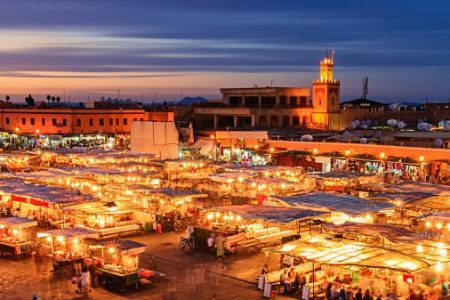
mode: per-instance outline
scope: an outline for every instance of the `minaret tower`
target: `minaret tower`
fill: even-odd
[[[331,126],[330,121],[330,114],[338,114],[340,109],[339,101],[340,97],[340,81],[335,79],[333,74],[334,68],[334,51],[329,55],[327,50],[324,57],[320,63],[320,76],[318,80],[313,81],[313,89],[312,94],[314,111],[313,116],[313,122],[317,125],[330,129]]]

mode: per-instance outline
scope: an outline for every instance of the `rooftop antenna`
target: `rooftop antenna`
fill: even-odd
[[[271,79],[271,83],[270,85],[272,88],[273,85],[273,81],[275,80]]]
[[[332,49],[331,54],[331,61],[334,62],[334,59],[335,51],[336,50]]]
[[[362,99],[367,99],[368,93],[368,78],[369,77],[365,76],[362,81],[363,82]]]

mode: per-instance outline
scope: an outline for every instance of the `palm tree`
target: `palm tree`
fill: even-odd
[[[6,102],[9,102],[10,101],[10,97],[11,96],[7,95],[5,97]]]
[[[58,102],[59,103],[61,99],[60,98],[58,95],[56,98],[56,102]]]
[[[55,96],[52,96],[51,99],[52,102],[55,102],[56,100]]]
[[[51,99],[51,95],[47,95],[46,98],[48,103],[49,103]]]
[[[33,97],[30,95],[32,94],[28,95],[25,99],[25,101],[29,106],[33,106],[35,105],[35,101]]]

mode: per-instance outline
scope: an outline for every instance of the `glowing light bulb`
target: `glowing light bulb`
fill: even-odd
[[[421,253],[425,250],[424,249],[422,245],[420,244],[416,246],[416,252]]]

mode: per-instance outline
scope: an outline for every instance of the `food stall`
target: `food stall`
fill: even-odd
[[[306,175],[307,178],[315,181],[315,186],[317,190],[328,192],[344,192],[353,189],[358,186],[363,184],[374,183],[380,182],[380,178],[376,176],[366,175],[356,173],[344,172],[330,172],[328,173],[313,173]]]
[[[320,218],[325,213],[316,211],[293,208],[279,207],[244,205],[236,205],[218,207],[205,211],[201,217],[201,224],[191,228],[187,231],[186,236],[182,237],[180,243],[181,248],[187,247],[201,251],[210,252],[215,251],[220,242],[218,238],[220,235],[223,239],[223,247],[226,253],[247,252],[254,252],[264,247],[280,244],[300,237],[301,232],[307,230],[312,221]]]
[[[101,266],[98,270],[102,273],[101,280],[105,288],[118,291],[122,291],[139,288],[142,276],[147,275],[151,275],[156,276],[156,274],[145,274],[151,271],[143,272],[144,275],[140,274],[139,269],[139,255],[145,251],[146,247],[145,245],[137,242],[126,240],[117,240],[119,241],[97,243],[89,245],[89,255],[91,258],[101,262]]]
[[[94,239],[98,238],[98,234],[91,230],[80,228],[64,228],[66,229],[50,230],[51,231],[38,232],[37,236],[38,240],[37,242],[41,252],[51,257],[53,262],[53,274],[66,277],[67,276],[72,276],[81,273],[81,265],[87,255],[87,243],[85,243],[85,239]]]
[[[177,160],[175,161],[166,161],[164,165],[165,172],[167,177],[171,182],[177,186],[192,187],[194,182],[200,182],[208,178],[208,176],[216,171],[216,166],[205,160]]]
[[[67,188],[41,185],[29,183],[17,178],[2,178],[0,181],[0,189],[1,201],[5,207],[9,209],[12,215],[33,219],[37,219],[44,226],[49,226],[58,228],[62,228],[69,224],[67,218],[64,214],[63,209],[66,206],[81,203],[85,203],[91,201],[92,197]]]
[[[64,212],[71,220],[73,225],[77,228],[83,228],[96,233],[98,238],[102,239],[120,236],[135,234],[141,230],[141,226],[135,216],[135,210],[127,206],[113,202],[103,202],[98,201],[72,205],[64,208]]]
[[[7,255],[10,256],[21,256],[31,254],[32,248],[32,233],[30,228],[38,226],[37,222],[29,219],[18,217],[8,217],[0,219],[0,255],[3,256]]]
[[[310,297],[325,297],[327,286],[331,285],[342,289],[355,291],[360,287],[363,291],[370,288],[372,295],[379,296],[409,298],[410,289],[416,290],[423,289],[432,290],[437,280],[444,270],[449,267],[449,260],[446,255],[448,247],[442,244],[423,241],[419,244],[399,243],[394,247],[383,247],[346,239],[331,239],[325,235],[316,235],[303,238],[286,244],[275,250],[268,250],[268,252],[298,257],[298,264],[294,264],[285,269],[264,274],[259,279],[258,287],[263,290],[265,295],[270,294],[273,286],[279,285],[280,275],[286,271],[285,275],[292,270],[296,273],[300,273],[306,278],[304,286],[298,287],[289,274],[282,289],[290,292],[299,289],[307,293],[306,300]]]

